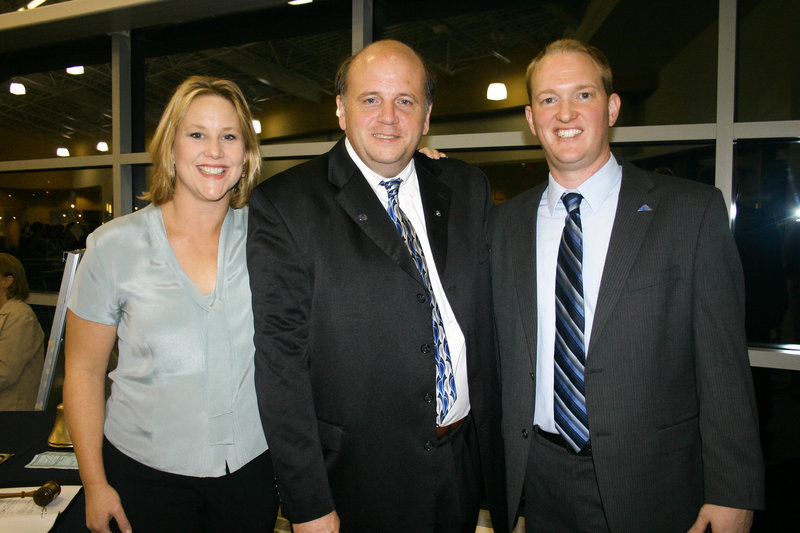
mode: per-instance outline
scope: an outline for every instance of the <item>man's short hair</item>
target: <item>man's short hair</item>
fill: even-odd
[[[377,41],[371,44],[376,44],[382,42],[392,42],[397,43],[409,49],[410,52],[419,59],[423,67],[425,75],[425,95],[426,103],[429,107],[433,102],[435,93],[436,81],[425,61],[414,49],[402,42],[389,39],[381,41]],[[357,53],[346,58],[341,64],[336,75],[335,84],[336,94],[340,96],[343,100],[346,94],[349,69],[355,59],[370,46],[368,46]]]
[[[583,42],[573,39],[562,39],[550,43],[541,51],[537,55],[530,63],[527,68],[526,75],[526,86],[528,94],[528,100],[532,102],[532,91],[531,82],[534,73],[539,64],[545,56],[563,53],[582,53],[586,54],[590,57],[597,67],[601,76],[603,86],[607,96],[613,94],[613,80],[611,67],[605,55],[598,48]]]

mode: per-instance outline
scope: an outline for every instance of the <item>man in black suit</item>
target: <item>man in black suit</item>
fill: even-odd
[[[493,345],[488,254],[484,226],[491,203],[488,182],[480,170],[453,159],[431,160],[415,153],[422,135],[428,131],[434,84],[417,53],[398,41],[379,41],[346,61],[337,76],[337,107],[344,138],[327,154],[266,180],[251,196],[247,253],[255,317],[256,383],[262,420],[273,460],[284,513],[296,531],[474,532],[481,501],[485,493],[498,531],[506,530],[502,446],[499,430],[499,387]]]
[[[490,225],[492,284],[500,363],[510,522],[514,520],[524,489],[526,531],[704,532],[709,524],[714,532],[748,531],[753,512],[764,505],[763,468],[744,329],[742,272],[721,193],[709,186],[643,171],[611,156],[608,134],[620,111],[620,97],[612,91],[610,67],[601,51],[572,39],[553,42],[529,65],[527,79],[530,101],[525,113],[532,132],[539,138],[550,170],[549,180],[492,211]]]

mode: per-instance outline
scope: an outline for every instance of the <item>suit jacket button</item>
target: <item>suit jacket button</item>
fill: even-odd
[[[425,450],[429,452],[433,450],[434,446],[432,442],[431,441],[427,441],[424,445]]]
[[[531,379],[535,380],[535,372],[531,371],[529,374],[531,378]]]
[[[432,394],[428,393],[426,393],[424,397],[424,401],[427,403],[432,403],[433,399],[434,398]]]
[[[431,347],[428,343],[421,345],[420,350],[423,354],[429,354],[431,351]]]
[[[529,434],[527,429],[522,429],[522,437],[525,439],[527,439]]]
[[[416,296],[418,302],[421,303],[425,303],[427,302],[427,298],[425,294],[423,293],[418,293]]]

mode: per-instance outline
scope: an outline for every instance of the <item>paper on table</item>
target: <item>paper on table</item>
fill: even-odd
[[[55,452],[47,451],[36,455],[24,468],[45,468],[68,469],[78,469],[77,459],[74,452]]]
[[[65,510],[69,503],[81,489],[80,485],[61,486],[61,493],[45,508],[46,512],[42,514],[42,508],[36,505],[31,497],[0,499],[0,531],[19,533],[46,533],[52,528],[58,515]],[[40,487],[15,487],[11,489],[3,489],[2,492],[23,492],[34,491]]]

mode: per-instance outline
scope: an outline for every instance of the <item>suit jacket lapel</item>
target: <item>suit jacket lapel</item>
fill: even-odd
[[[537,303],[536,239],[538,210],[542,195],[548,182],[545,182],[531,190],[529,197],[521,206],[518,223],[515,227],[505,229],[514,232],[511,244],[513,248],[512,261],[512,269],[522,321],[532,364],[531,368],[536,368],[537,339],[537,326],[538,322]]]
[[[422,155],[416,155],[415,160],[415,167],[417,175],[428,237],[437,270],[441,279],[445,271],[448,241],[448,222],[450,217],[451,189],[441,178],[441,169],[433,164],[431,160]]]
[[[601,336],[602,331],[616,304],[627,279],[631,267],[638,253],[657,208],[659,198],[650,192],[654,185],[651,179],[642,171],[623,161],[623,172],[618,204],[610,239],[600,287],[588,355],[588,361],[592,361],[591,356],[592,348]],[[651,210],[639,210],[646,204]]]
[[[335,198],[342,208],[354,222],[376,245],[413,278],[422,283],[419,273],[402,238],[389,217],[385,208],[380,202],[366,180],[346,152],[343,139],[329,152],[329,181],[340,188]]]

